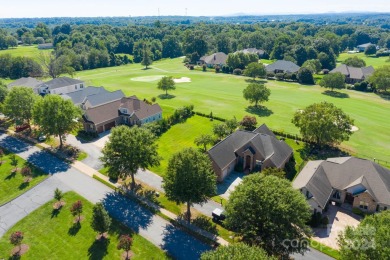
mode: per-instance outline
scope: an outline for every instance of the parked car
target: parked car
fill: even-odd
[[[44,142],[46,139],[46,135],[41,134],[41,135],[38,136],[37,140],[40,142]]]
[[[215,208],[212,213],[213,220],[214,222],[218,222],[222,221],[227,217],[224,214],[224,210],[217,208]]]
[[[21,125],[17,125],[15,131],[16,132],[20,132],[30,127],[29,124],[23,124]]]

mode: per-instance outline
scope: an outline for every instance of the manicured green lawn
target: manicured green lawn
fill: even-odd
[[[386,61],[390,58],[388,57],[378,57],[378,58],[374,56],[367,56],[363,53],[357,53],[351,54],[345,53],[341,53],[338,58],[337,61],[341,63],[347,59],[347,58],[356,56],[362,59],[366,62],[366,66],[370,66],[370,65],[376,68],[386,65],[390,65],[390,62],[388,62]]]
[[[162,176],[164,175],[170,158],[174,153],[179,151],[184,148],[191,147],[197,147],[194,143],[195,138],[203,134],[212,134],[212,128],[213,124],[220,121],[210,121],[210,119],[194,115],[185,122],[180,124],[176,124],[160,137],[157,142],[159,147],[158,152],[162,159],[160,162],[160,166],[152,167],[150,170]]]
[[[11,54],[11,56],[19,56],[32,58],[36,60],[38,58],[39,54],[39,52],[49,52],[53,50],[39,50],[37,46],[38,45],[25,46],[21,45],[15,48],[11,48],[4,50],[0,50],[0,55],[7,54]]]
[[[193,104],[196,111],[208,114],[212,111],[215,116],[230,118],[236,116],[239,120],[246,114],[257,115],[258,124],[266,123],[271,129],[288,132],[292,134],[299,134],[298,130],[291,122],[293,115],[296,111],[316,102],[326,101],[331,102],[341,108],[355,120],[355,124],[360,130],[354,133],[349,141],[343,143],[342,146],[351,150],[361,157],[374,158],[390,161],[390,136],[386,133],[390,133],[390,121],[388,117],[390,109],[390,102],[372,93],[365,93],[348,90],[339,91],[348,98],[340,98],[324,95],[324,89],[318,86],[306,86],[293,83],[270,81],[266,84],[271,90],[270,102],[263,103],[266,109],[252,111],[248,107],[248,102],[244,100],[242,92],[248,83],[245,77],[222,74],[218,74],[211,72],[191,71],[183,66],[182,59],[177,59],[169,60],[169,59],[154,63],[150,69],[146,70],[139,64],[133,64],[119,67],[91,70],[78,73],[76,77],[85,80],[88,85],[103,86],[110,90],[122,89],[128,95],[137,95],[140,99],[156,97],[163,110],[163,115],[168,115],[175,109],[184,105]],[[157,96],[164,93],[157,89],[158,76],[167,75],[177,77],[188,77],[193,81],[189,83],[182,83],[176,84],[176,90],[169,92],[176,97],[169,99],[162,99]],[[174,145],[175,139],[171,138],[173,149],[165,152],[178,151]],[[192,143],[196,135],[191,135],[189,143]],[[162,171],[162,167],[156,170]]]
[[[70,192],[65,194],[64,200],[67,204],[59,211],[58,215],[53,215],[53,201],[46,204],[29,215],[18,223],[1,238],[0,243],[0,259],[4,259],[8,258],[13,247],[9,242],[9,237],[12,232],[16,231],[20,231],[24,232],[24,238],[23,243],[29,245],[30,249],[26,254],[21,259],[120,259],[122,251],[117,250],[118,238],[121,234],[132,234],[133,240],[132,250],[134,253],[133,259],[168,259],[164,252],[139,235],[133,233],[128,229],[117,222],[113,222],[110,230],[108,243],[97,242],[95,238],[97,234],[92,229],[90,225],[93,205],[74,192]],[[86,218],[81,222],[81,229],[72,228],[74,218],[71,214],[69,209],[72,203],[80,199],[83,203],[83,211],[82,215]]]
[[[32,188],[41,181],[48,177],[47,175],[38,169],[30,165],[29,166],[32,170],[33,178],[28,182],[24,182],[25,178],[21,175],[20,170],[26,165],[26,161],[21,158],[17,156],[16,157],[18,164],[17,166],[19,169],[17,173],[12,173],[15,168],[11,163],[10,155],[4,149],[3,151],[7,154],[0,159],[3,163],[0,167],[0,205],[13,199],[23,193]]]

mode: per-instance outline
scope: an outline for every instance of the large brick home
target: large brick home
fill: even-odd
[[[300,190],[305,196],[307,200],[314,212],[322,212],[331,201],[354,208],[359,208],[363,211],[371,213],[386,210],[390,207],[390,170],[383,167],[372,161],[353,157],[341,157],[337,158],[330,158],[326,160],[309,161],[293,182],[293,187]]]
[[[239,171],[250,172],[271,167],[282,169],[292,156],[293,152],[292,148],[283,141],[277,139],[273,132],[269,130],[267,126],[264,124],[252,132],[248,131],[239,130],[233,133],[210,149],[208,153],[211,159],[213,168],[217,176],[217,181],[222,182],[226,176],[235,170]]]
[[[130,97],[123,97],[97,106],[89,107],[84,111],[83,119],[83,123],[85,131],[99,133],[110,130],[113,127],[120,125],[140,125],[157,121],[162,119],[162,112],[161,107],[157,104],[150,105],[140,100],[135,95]]]

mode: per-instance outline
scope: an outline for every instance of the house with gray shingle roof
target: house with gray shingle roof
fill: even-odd
[[[201,65],[204,64],[205,64],[209,67],[213,67],[218,66],[222,67],[222,66],[226,65],[226,61],[228,56],[225,53],[221,52],[217,52],[219,53],[215,53],[208,56],[205,56],[201,57],[199,62],[197,63]]]
[[[241,167],[244,172],[251,172],[271,167],[283,169],[293,154],[293,149],[283,141],[277,139],[275,135],[268,128],[265,124],[264,124],[252,132],[248,131],[239,130],[233,133],[210,149],[208,154],[212,162],[213,168],[217,176],[217,180],[221,182],[225,177],[236,169]]]
[[[44,82],[31,77],[23,77],[19,79],[8,84],[7,87],[8,89],[12,89],[13,87],[18,86],[28,87],[32,89],[33,89],[34,92],[38,94],[38,86],[42,84]]]
[[[140,100],[135,96],[130,97],[125,97],[101,104],[97,106],[91,106],[86,109],[83,118],[84,122],[83,123],[85,131],[99,133],[110,130],[113,127],[120,125],[126,125],[130,126],[137,125],[141,125],[154,122],[162,119],[162,108],[157,104],[150,105],[145,102]]]
[[[305,196],[307,200],[314,212],[322,212],[326,207],[332,201],[341,205],[344,204],[348,207],[357,208],[370,213],[386,210],[390,208],[390,170],[381,166],[374,162],[367,160],[354,157],[341,157],[337,158],[330,158],[326,160],[309,161],[298,175],[293,182],[293,187],[300,190]]]
[[[335,73],[339,72],[345,76],[345,82],[347,83],[352,84],[366,80],[368,77],[374,73],[375,69],[371,66],[359,68],[348,66],[344,64],[341,64],[340,66],[336,68],[329,72],[330,73]]]
[[[48,94],[65,94],[77,91],[84,88],[84,84],[85,84],[83,81],[67,77],[59,77],[46,82],[38,86],[39,91],[38,92],[43,95]]]
[[[290,61],[282,60],[277,60],[277,61],[271,64],[266,66],[265,68],[267,72],[280,73],[295,73],[299,71],[300,67],[294,63]]]
[[[236,53],[241,52],[245,54],[255,54],[259,56],[259,58],[262,58],[264,56],[265,52],[264,50],[253,48],[249,48],[241,50],[234,52]]]
[[[94,95],[105,94],[110,92],[103,87],[98,87],[88,86],[90,87],[83,88],[77,91],[76,91],[61,95],[64,99],[69,99],[77,106],[81,106],[81,105],[85,100],[88,97]]]

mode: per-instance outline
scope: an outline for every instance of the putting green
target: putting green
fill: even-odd
[[[132,81],[145,82],[151,82],[160,80],[161,78],[165,76],[166,75],[150,75],[152,76],[147,76],[137,77],[131,78]]]

